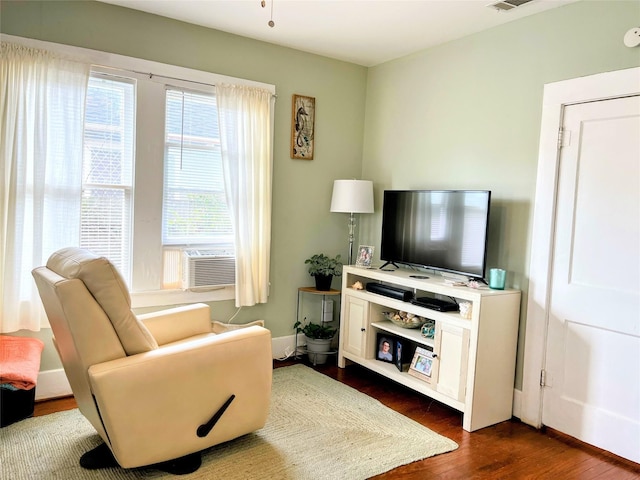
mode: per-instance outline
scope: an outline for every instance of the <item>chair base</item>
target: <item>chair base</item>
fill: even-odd
[[[102,443],[93,449],[83,454],[80,459],[80,466],[85,469],[92,470],[105,468],[120,467],[106,443]]]
[[[198,470],[201,465],[201,455],[199,451],[179,458],[153,465],[153,467],[170,474],[179,475],[183,475],[192,473]]]
[[[80,467],[91,470],[106,468],[121,467],[118,463],[106,443],[103,443],[93,449],[83,454],[80,460]],[[201,456],[200,451],[189,455],[148,466],[175,475],[183,475],[195,472],[201,467]]]

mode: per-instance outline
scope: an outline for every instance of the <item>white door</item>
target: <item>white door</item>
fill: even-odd
[[[542,421],[546,425],[633,461],[640,462],[640,97],[634,96],[565,107],[563,126],[565,132],[561,152],[551,279],[551,292],[546,353]]]

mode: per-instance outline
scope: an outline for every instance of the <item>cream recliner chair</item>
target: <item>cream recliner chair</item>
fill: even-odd
[[[268,412],[272,380],[271,334],[266,328],[253,326],[217,335],[212,333],[209,307],[203,303],[136,316],[132,313],[128,289],[116,268],[106,259],[77,248],[66,248],[53,253],[45,266],[32,271],[53,332],[55,343],[80,411],[91,423],[105,443],[83,456],[80,462],[85,469],[114,466],[113,459],[123,468],[153,465],[174,473],[188,473],[200,467],[200,451],[264,427]]]

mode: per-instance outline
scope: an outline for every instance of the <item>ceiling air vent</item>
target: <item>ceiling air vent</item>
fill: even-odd
[[[534,0],[503,0],[487,5],[488,6],[500,11],[507,11],[521,6],[528,3],[532,2]]]

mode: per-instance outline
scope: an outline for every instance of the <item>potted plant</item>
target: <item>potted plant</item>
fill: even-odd
[[[310,322],[303,324],[297,320],[293,327],[297,334],[302,333],[305,335],[307,347],[307,354],[310,360],[314,365],[326,363],[328,355],[326,354],[330,349],[332,339],[338,330],[322,324],[318,324]]]
[[[342,273],[342,264],[340,260],[340,255],[338,255],[334,258],[330,258],[324,254],[316,254],[305,260],[305,264],[309,264],[308,273],[315,278],[316,286],[316,290],[326,291],[330,290],[333,276],[340,276]]]

